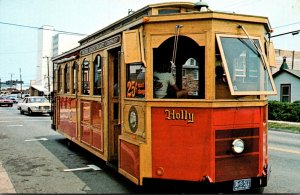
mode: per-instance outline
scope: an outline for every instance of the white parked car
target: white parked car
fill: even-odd
[[[42,114],[46,113],[50,114],[51,112],[51,104],[48,99],[42,96],[29,96],[31,97],[26,97],[21,101],[17,104],[17,109],[21,111],[19,112],[22,114],[26,113],[30,114],[30,115],[35,113],[38,114]]]

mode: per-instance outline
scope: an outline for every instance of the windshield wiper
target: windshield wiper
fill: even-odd
[[[241,28],[245,33],[247,37],[255,48],[256,50],[259,54],[262,60],[264,68],[265,70],[267,67],[267,65],[261,50],[254,42],[250,37],[246,30],[245,29],[242,25],[238,25],[238,28]]]

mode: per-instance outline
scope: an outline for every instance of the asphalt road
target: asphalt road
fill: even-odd
[[[34,116],[20,115],[16,108],[0,107],[0,164],[9,177],[16,193],[109,193],[129,193],[133,191],[128,189],[132,186],[131,182],[126,180],[111,169],[105,166],[105,163],[75,146],[73,147],[73,151],[67,148],[66,139],[50,128],[51,120],[49,115],[39,116]],[[65,172],[64,169],[82,168],[92,164],[99,167],[103,170],[96,171],[90,170],[70,172]],[[0,193],[6,192],[1,190],[0,185]]]
[[[300,134],[282,132],[278,131],[269,131],[269,155],[271,167],[272,170],[268,186],[265,189],[264,193],[300,193]]]
[[[106,166],[104,162],[82,149],[74,145],[73,150],[68,149],[65,138],[50,128],[51,120],[48,115],[40,116],[34,116],[20,115],[16,107],[0,107],[0,193],[87,193],[144,193],[140,189],[122,176],[118,174],[112,169]],[[300,134],[294,134],[282,132],[269,131],[269,152],[270,162],[272,169],[269,185],[265,189],[265,193],[300,193]],[[68,169],[88,167],[86,165],[95,165],[102,169],[97,171],[91,170],[69,172],[63,171]]]

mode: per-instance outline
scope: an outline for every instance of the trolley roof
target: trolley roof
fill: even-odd
[[[54,61],[56,61],[66,57],[69,58],[73,53],[107,38],[126,30],[145,23],[157,22],[168,21],[196,19],[215,19],[231,21],[240,21],[263,24],[265,27],[267,32],[271,32],[271,27],[269,21],[267,17],[248,15],[232,13],[219,12],[215,12],[210,10],[203,12],[196,9],[193,2],[170,2],[164,3],[152,4],[144,7],[123,18],[96,32],[84,38],[79,41],[80,46],[66,52],[51,59]],[[163,8],[169,9],[176,8],[180,10],[180,13],[162,14],[158,14],[158,10]],[[180,14],[180,17],[177,15]]]

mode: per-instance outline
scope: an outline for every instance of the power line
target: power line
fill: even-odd
[[[300,21],[298,22],[296,22],[284,25],[275,27],[272,29],[279,28],[280,28],[293,25],[298,24],[300,23]]]
[[[249,1],[241,1],[234,4],[232,4],[224,8],[223,9],[227,10],[240,7],[243,6],[249,5],[252,4],[257,3],[262,0],[257,0],[259,1],[255,0],[251,0]]]
[[[284,33],[271,36],[270,38],[272,38],[284,35],[290,34],[295,35],[299,34],[300,30],[294,30],[296,31],[292,31]]]
[[[8,55],[23,54],[29,54],[43,52],[53,51],[51,50],[36,50],[32,51],[23,51],[9,52],[0,52],[0,55]]]
[[[25,25],[10,23],[4,22],[0,22],[0,24],[15,26],[20,27],[26,28],[30,28],[40,30],[46,30],[53,31],[66,34],[79,35],[88,35],[86,34],[78,33],[65,31],[52,29],[42,28],[44,27],[38,27]]]

